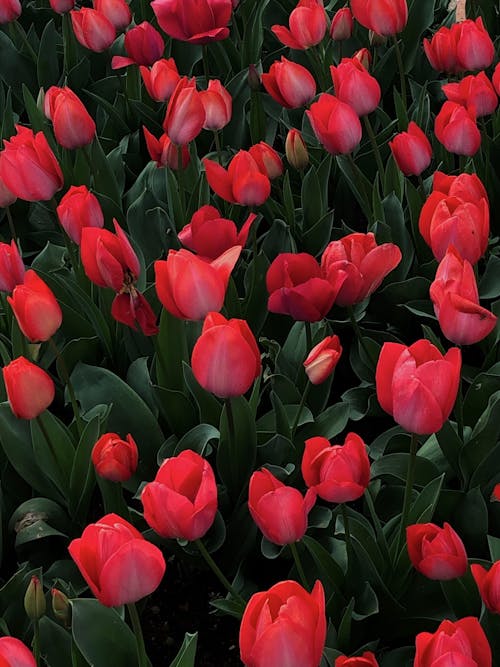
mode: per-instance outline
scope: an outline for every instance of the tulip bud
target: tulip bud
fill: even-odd
[[[21,14],[22,8],[20,0],[5,0],[0,3],[0,24],[8,23],[17,19]]]
[[[45,614],[46,608],[46,603],[42,585],[38,577],[32,576],[24,597],[24,606],[26,613],[31,620],[36,620],[40,618]]]
[[[123,482],[128,480],[135,472],[138,462],[138,449],[134,440],[130,434],[127,435],[126,440],[121,439],[117,433],[106,433],[97,441],[93,448],[91,457],[97,474],[103,478],[115,482]]]
[[[271,180],[275,179],[283,174],[284,168],[281,158],[277,152],[269,145],[266,142],[262,141],[257,144],[250,147],[249,152],[252,157],[255,161],[260,171]]]
[[[368,72],[372,61],[372,57],[370,52],[366,48],[362,48],[353,54],[353,58],[358,60],[365,68]]]
[[[342,353],[342,348],[338,336],[328,336],[312,349],[303,364],[309,380],[314,386],[323,382],[328,378],[335,368],[339,360]]]
[[[55,588],[51,588],[52,604],[52,610],[55,616],[64,626],[69,627],[71,623],[71,607],[67,596],[61,591]]]
[[[74,7],[74,0],[49,0],[51,8],[58,14],[63,14],[73,9]]]
[[[500,484],[496,484],[494,488],[493,489],[492,494],[490,500],[493,502],[500,502]]]
[[[300,132],[292,127],[288,133],[285,144],[285,152],[289,164],[299,171],[303,170],[309,163],[309,154],[305,143]]]
[[[22,357],[18,357],[3,368],[3,378],[9,403],[15,416],[24,419],[33,419],[39,415],[52,403],[55,393],[55,388],[52,379],[44,370]]]
[[[17,246],[13,239],[10,244],[0,243],[0,291],[5,292],[12,292],[17,285],[23,283],[25,272],[25,268]]]
[[[333,16],[330,29],[330,38],[336,41],[341,41],[349,39],[351,37],[353,28],[353,19],[351,11],[347,6],[337,11],[335,15]]]
[[[19,326],[23,334],[32,342],[47,341],[58,329],[62,322],[62,311],[53,292],[49,286],[30,268],[25,274],[23,283],[17,285],[14,289],[12,295],[7,299],[16,317]]]
[[[254,91],[259,91],[261,84],[261,77],[255,64],[250,64],[248,70],[248,75],[247,79],[250,89]]]

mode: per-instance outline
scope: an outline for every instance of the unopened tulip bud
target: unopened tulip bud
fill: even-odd
[[[285,144],[285,152],[289,164],[299,171],[304,169],[309,163],[309,154],[306,145],[300,132],[293,128],[288,133]]]
[[[372,61],[372,57],[370,52],[365,48],[363,48],[354,53],[352,57],[360,61],[367,71],[369,70]]]
[[[353,19],[351,10],[347,7],[344,7],[336,12],[332,19],[330,30],[330,38],[336,41],[341,41],[349,39],[351,37],[353,28]]]
[[[32,576],[31,580],[26,591],[24,599],[24,606],[26,613],[31,620],[36,620],[40,618],[45,614],[46,608],[46,603],[42,585],[38,577]]]
[[[337,335],[327,337],[312,349],[303,364],[309,380],[313,385],[321,384],[329,377],[335,368],[339,360],[342,353],[342,346]]]
[[[69,627],[71,620],[71,608],[67,596],[61,591],[55,588],[51,588],[52,604],[52,610],[55,616],[64,626]]]
[[[261,84],[261,78],[257,68],[255,64],[250,64],[248,70],[248,79],[247,77],[249,87],[254,91],[259,91]]]

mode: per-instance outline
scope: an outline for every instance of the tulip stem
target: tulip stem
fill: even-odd
[[[79,436],[82,435],[84,428],[81,418],[79,408],[74,390],[65,361],[52,337],[50,337],[49,342],[55,354],[56,358],[59,363],[59,368],[63,379],[67,387],[76,423]]]
[[[304,323],[305,327],[306,341],[306,356],[309,354],[312,348],[312,334],[311,323],[306,321]]]
[[[245,607],[246,606],[246,602],[242,596],[236,591],[232,585],[219,568],[211,556],[200,538],[197,538],[195,543],[205,561],[215,575],[226,589],[233,597],[237,601]]]
[[[411,502],[417,450],[418,446],[418,437],[415,433],[411,433],[410,452],[408,463],[406,482],[404,494],[403,507],[401,517],[400,527],[397,550],[395,554],[395,559],[397,560],[402,547],[405,542],[406,536],[406,530]]]
[[[393,40],[400,77],[401,96],[405,110],[406,110],[407,101],[406,86],[405,76],[404,71],[404,67],[401,52],[398,40],[396,35],[393,35]]]
[[[344,527],[345,541],[347,557],[347,569],[352,568],[353,562],[353,555],[350,528],[348,515],[346,509],[345,503],[341,503],[340,505]]]
[[[355,333],[355,335],[364,351],[367,357],[369,362],[371,362],[371,355],[365,343],[362,335],[361,330],[355,317],[354,312],[352,306],[348,306],[347,308],[350,320]]]
[[[222,165],[223,160],[222,157],[222,150],[219,133],[217,130],[213,130],[215,144],[218,157],[219,164]]]
[[[137,645],[138,667],[149,667],[149,661],[146,652],[143,634],[138,612],[134,603],[129,603],[127,606],[134,634],[136,638]]]
[[[297,429],[302,412],[312,385],[308,382],[302,395],[300,403],[291,429],[291,436],[292,442],[294,437],[296,429]]]
[[[373,149],[378,170],[380,174],[380,178],[382,178],[385,172],[379,148],[377,143],[375,134],[370,120],[368,116],[364,116],[363,119],[365,127]]]
[[[186,213],[186,204],[184,183],[182,163],[182,146],[178,144],[177,149],[177,181],[178,185],[181,208],[182,219],[180,227],[176,224],[176,228],[178,229],[183,227],[185,223]]]
[[[8,223],[11,235],[15,242],[17,243],[17,237],[13,220],[9,205],[8,207],[7,205],[5,209]]]
[[[455,415],[457,423],[458,434],[463,443],[464,439],[464,430],[463,407],[462,384],[462,377],[460,376],[459,384],[458,389],[455,407]]]
[[[123,496],[123,491],[121,483],[117,482],[113,482],[98,475],[96,475],[98,484],[106,513],[115,513],[122,517],[128,521],[131,519],[130,515],[129,508]]]
[[[310,589],[300,558],[297,547],[295,542],[289,543],[289,545],[295,564],[299,577],[304,588],[309,591]]]
[[[39,617],[33,619],[33,645],[32,643],[33,649],[33,655],[34,655],[37,667],[40,667],[41,664],[40,659],[40,636]]]

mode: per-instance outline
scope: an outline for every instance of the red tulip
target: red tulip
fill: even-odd
[[[346,657],[348,656],[340,656],[335,659],[335,663],[334,667],[379,667],[378,663],[374,654],[370,651],[366,651],[360,656]]]
[[[186,77],[182,77],[179,81],[169,100],[165,118],[163,123],[163,127],[172,142],[177,145],[184,145],[196,138],[201,131],[205,122],[205,112],[200,94],[196,89],[196,80],[194,77],[190,80]]]
[[[372,62],[372,57],[370,53],[367,48],[362,48],[355,52],[352,57],[360,62],[367,71],[369,71],[370,66]]]
[[[418,634],[416,638],[416,653],[414,661],[414,667],[440,667],[444,665],[457,665],[471,667],[492,667],[492,661],[491,649],[485,634],[477,618],[473,617],[466,617],[453,622],[445,619],[434,633],[424,632]]]
[[[24,264],[20,255],[18,247],[13,239],[10,244],[0,243],[0,291],[9,293],[13,291],[16,286],[24,282],[25,269]]]
[[[141,65],[139,69],[145,86],[148,93],[152,99],[158,102],[168,101],[175,89],[180,79],[176,64],[173,58],[157,60],[150,69]]]
[[[154,0],[151,5],[161,28],[172,38],[196,44],[205,44],[215,41],[219,41],[227,38],[229,34],[228,24],[231,18],[232,6],[231,0]]]
[[[316,136],[328,152],[335,154],[342,154],[351,153],[360,142],[362,135],[362,129],[358,116],[352,107],[330,94],[323,93],[317,102],[313,103],[306,113]]]
[[[474,578],[481,597],[486,607],[493,613],[500,614],[500,561],[496,561],[488,571],[479,564],[471,564],[471,572]]]
[[[291,166],[298,170],[303,170],[309,163],[309,155],[307,147],[301,134],[298,130],[293,128],[288,131],[285,143],[285,151],[287,159]]]
[[[66,13],[74,8],[75,0],[49,0],[50,5],[53,10],[57,13],[62,14]]]
[[[252,206],[258,206],[264,203],[270,195],[271,187],[269,178],[260,170],[258,164],[248,151],[240,150],[232,159],[227,170],[218,163],[207,158],[202,159],[208,183],[217,195],[231,203]]]
[[[15,637],[5,636],[0,638],[0,664],[4,667],[37,667],[37,663],[32,653],[25,644]]]
[[[46,116],[52,121],[57,142],[65,148],[72,149],[86,146],[93,141],[96,131],[96,124],[77,95],[67,87],[61,88],[53,86],[45,93],[44,111]]]
[[[99,521],[86,527],[81,537],[73,540],[69,546],[69,552],[96,598],[104,605],[109,607],[133,603],[152,593],[159,585],[165,572],[166,564],[160,549],[146,540],[141,533],[128,522],[116,514],[107,514]]]
[[[0,153],[0,177],[4,182],[6,186],[15,196],[28,201],[46,201],[51,199],[63,186],[64,181],[62,172],[58,162],[47,141],[43,132],[33,133],[33,131],[23,126],[16,125],[17,134],[4,142],[5,150]]]
[[[326,248],[322,256],[321,265],[323,276],[334,285],[338,285],[339,275],[343,276],[342,284],[335,300],[339,306],[350,306],[360,302],[372,294],[380,285],[385,277],[400,263],[402,255],[399,247],[391,243],[377,245],[374,234],[370,232],[366,234],[360,233],[353,233],[346,236],[337,241],[332,241]]]
[[[458,83],[450,83],[442,85],[442,89],[448,100],[464,106],[468,109],[477,117],[488,115],[494,112],[498,104],[498,98],[494,88],[483,70],[477,76],[471,75],[464,78]]]
[[[497,324],[497,317],[491,312],[480,306],[478,290],[473,268],[469,261],[462,258],[455,248],[451,245],[439,265],[435,279],[430,288],[430,296],[434,306],[434,310],[442,331],[446,338],[452,342],[461,345],[469,345],[478,342],[490,334]]]
[[[411,121],[408,126],[408,131],[397,134],[389,144],[392,154],[399,168],[406,177],[412,175],[418,176],[429,166],[432,158],[432,148],[430,143],[425,134],[415,122]]]
[[[245,247],[250,229],[257,216],[253,213],[249,214],[239,233],[234,221],[223,218],[214,206],[204,205],[193,214],[190,222],[179,232],[178,237],[181,243],[207,261],[215,260],[225,252],[235,246]]]
[[[335,41],[343,41],[348,39],[352,36],[353,26],[353,18],[352,13],[349,7],[343,7],[336,12],[332,19],[330,29],[330,37]]]
[[[8,23],[17,19],[21,15],[22,9],[21,4],[19,0],[2,0],[0,3],[0,24]]]
[[[289,315],[295,320],[313,322],[321,320],[330,310],[347,276],[344,272],[339,271],[335,279],[330,282],[323,277],[318,263],[314,257],[306,253],[280,253],[269,267],[266,277],[266,285],[269,293],[268,308],[270,312]]]
[[[116,37],[116,31],[113,23],[109,20],[105,14],[93,9],[83,7],[79,11],[74,10],[70,12],[74,34],[79,43],[86,48],[95,52],[102,52],[111,46]]]
[[[138,448],[132,436],[129,433],[124,441],[117,433],[104,433],[93,446],[91,458],[97,474],[101,477],[114,482],[123,482],[128,480],[135,473],[138,462]]]
[[[472,156],[479,150],[481,143],[481,135],[476,123],[476,117],[474,111],[454,102],[446,101],[435,119],[434,131],[437,139],[443,144],[447,151],[460,155]]]
[[[444,581],[463,576],[467,569],[467,554],[463,543],[459,536],[451,526],[445,522],[442,529],[432,523],[410,525],[406,529],[406,538],[409,558],[415,569],[430,579]]]
[[[146,127],[143,127],[144,135],[148,152],[152,160],[156,161],[158,167],[166,166],[174,170],[179,169],[179,147],[173,143],[165,133],[158,139],[148,131]],[[181,146],[181,163],[180,168],[185,169],[190,160],[188,145]]]
[[[338,336],[329,336],[324,339],[311,350],[303,364],[306,373],[311,384],[315,385],[320,384],[326,380],[333,372],[339,360],[342,353],[342,348]]]
[[[497,63],[492,76],[492,82],[497,95],[500,95],[500,63]]]
[[[220,314],[215,312],[208,314],[204,322],[202,332],[193,349],[191,361],[193,372],[199,384],[208,391],[213,393],[221,398],[244,395],[261,372],[261,362],[260,353],[255,338],[246,321],[238,319],[227,319]]]
[[[490,500],[493,502],[500,502],[500,484],[496,484],[493,489],[492,494]]]
[[[91,227],[102,228],[104,225],[104,216],[98,200],[95,195],[90,192],[86,186],[73,186],[73,184],[61,200],[57,208],[57,213],[60,224],[74,243],[80,245],[81,241],[82,229],[85,227]]]
[[[143,334],[147,336],[156,335],[159,329],[156,323],[156,316],[149,303],[143,295],[137,291],[133,285],[128,285],[123,289],[127,290],[116,295],[112,303],[111,314],[115,320],[135,329],[139,326]]]
[[[128,57],[118,56],[113,56],[111,66],[114,70],[135,64],[143,66],[151,66],[162,57],[165,46],[163,39],[159,32],[148,22],[145,21],[129,30],[125,35],[124,44]]]
[[[309,488],[304,498],[296,488],[287,486],[280,481],[268,470],[264,468],[262,470],[254,472],[250,478],[248,506],[251,516],[265,537],[271,542],[278,545],[290,544],[301,539],[307,531],[308,515],[316,500],[316,493]]]
[[[406,0],[351,0],[351,10],[354,17],[360,24],[379,35],[387,36],[391,36],[401,32],[405,28],[408,18],[408,9]]]
[[[284,166],[280,156],[270,145],[263,141],[250,147],[248,152],[255,161],[262,174],[266,175],[271,181],[283,174]]]
[[[457,49],[458,35],[456,31],[443,25],[433,36],[431,40],[425,39],[423,41],[424,50],[431,65],[435,70],[452,73],[457,73],[461,68],[458,62],[457,53]]]
[[[289,29],[280,25],[274,25],[270,28],[279,41],[286,46],[293,49],[305,50],[320,43],[325,35],[327,28],[327,19],[322,0],[299,0],[297,6],[291,13],[289,19]]]
[[[485,28],[481,16],[474,20],[470,19],[454,24],[452,30],[456,31],[458,36],[457,43],[457,59],[462,70],[482,70],[488,68],[492,63],[494,58],[495,52],[494,46],[490,36]]]
[[[335,96],[342,102],[347,104],[361,117],[367,115],[376,109],[380,103],[381,95],[381,90],[378,81],[369,73],[358,59],[354,58],[343,58],[338,66],[330,66],[330,72],[334,86]]]
[[[25,274],[23,282],[17,285],[12,292],[12,296],[8,296],[7,299],[12,308],[21,331],[31,342],[47,341],[59,328],[62,322],[62,311],[52,291],[48,285],[30,268]]]
[[[195,320],[202,320],[211,311],[219,311],[223,305],[230,275],[241,253],[241,246],[237,245],[229,249],[216,259],[209,263],[201,259],[187,250],[169,250],[167,260],[159,260],[155,262],[155,281],[158,298],[166,309],[177,318]]]
[[[5,208],[9,206],[16,201],[17,197],[9,190],[2,179],[0,177],[0,208]]]
[[[126,0],[93,0],[93,6],[95,10],[105,15],[115,28],[116,32],[120,32],[126,28],[130,23],[132,19],[132,16],[130,8]]]
[[[165,460],[159,469],[154,481],[147,484],[142,491],[141,498],[144,508],[144,517],[150,527],[164,538],[174,538],[192,541],[203,537],[213,524],[217,509],[217,487],[214,473],[209,463],[194,451],[184,450],[179,455]]]
[[[279,666],[286,664],[296,667],[319,667],[326,638],[326,623],[324,590],[320,580],[316,582],[310,594],[296,582],[291,580],[277,583],[267,591],[254,594],[249,601],[241,621],[239,639],[241,661],[248,667],[267,667],[271,665]]]
[[[344,445],[332,445],[325,437],[314,437],[305,441],[305,450],[303,456],[301,468],[303,477],[307,486],[315,491],[319,497],[327,501],[340,503],[356,500],[362,496],[370,481],[370,465],[365,444],[361,438],[355,433],[350,433],[346,436]]]
[[[461,353],[459,348],[452,348],[443,356],[438,349],[427,340],[422,339],[409,346],[390,342],[383,345],[376,368],[376,382],[377,398],[382,408],[391,415],[397,423],[410,432],[418,434],[430,434],[439,431],[450,414],[456,399],[459,384],[461,368]]]
[[[316,94],[316,82],[310,72],[303,66],[297,63],[291,61],[282,56],[280,61],[275,61],[271,66],[269,72],[262,75],[262,83],[270,96],[279,104],[286,108],[299,108],[309,103]]]
[[[232,114],[232,98],[229,92],[224,87],[219,80],[211,79],[208,84],[208,89],[200,92],[201,99],[205,113],[204,129],[215,131],[220,130],[230,122]]]
[[[3,378],[10,407],[15,416],[22,419],[33,419],[42,413],[54,401],[55,391],[55,386],[50,376],[42,369],[21,356],[11,362],[3,368]]]

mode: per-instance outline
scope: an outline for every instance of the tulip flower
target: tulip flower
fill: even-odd
[[[24,643],[15,637],[7,636],[2,636],[0,639],[0,663],[4,667],[37,667],[37,663],[33,654]]]
[[[205,119],[203,129],[217,131],[225,127],[231,119],[232,113],[232,98],[229,92],[224,87],[219,80],[211,79],[208,84],[208,89],[199,93],[205,113]]]
[[[15,416],[21,419],[33,419],[46,410],[55,398],[55,386],[50,376],[42,369],[25,358],[20,356],[3,368],[3,378],[10,407]]]
[[[126,0],[93,0],[93,6],[95,10],[105,15],[107,19],[111,22],[117,32],[121,32],[123,30],[131,23],[132,15],[130,8]]]
[[[159,585],[165,572],[166,566],[164,558],[159,548],[144,539],[143,535],[127,521],[115,514],[107,514],[97,522],[86,527],[81,537],[73,540],[68,547],[69,552],[95,597],[104,605],[109,607],[133,603],[152,593]]]
[[[335,13],[332,19],[330,27],[330,36],[333,41],[343,41],[348,39],[352,36],[353,26],[353,18],[352,13],[349,7],[343,7]]]
[[[89,145],[94,139],[96,132],[96,124],[81,101],[73,91],[66,87],[62,88],[53,86],[45,93],[44,109],[45,115],[52,121],[57,142],[65,148],[72,149]]]
[[[143,126],[144,135],[148,152],[152,160],[155,161],[158,167],[168,167],[174,170],[179,169],[179,147],[173,143],[165,133],[158,139]],[[190,160],[189,147],[185,145],[181,147],[180,169],[185,169]]]
[[[334,667],[379,667],[378,663],[374,654],[370,651],[366,651],[360,656],[346,657],[348,656],[340,656],[335,659]]]
[[[23,282],[17,285],[12,292],[12,296],[8,296],[7,300],[12,308],[21,331],[31,342],[47,341],[59,328],[62,322],[62,311],[52,291],[48,285],[30,268],[25,274]]]
[[[298,170],[303,170],[309,163],[309,155],[307,147],[301,134],[298,130],[292,128],[288,132],[285,143],[285,152],[287,159],[291,166]]]
[[[425,39],[423,41],[424,50],[431,65],[436,71],[455,73],[459,72],[461,68],[458,62],[457,53],[457,49],[458,35],[455,29],[442,26],[433,36],[431,40]]]
[[[209,263],[201,259],[187,250],[169,250],[167,260],[159,260],[155,262],[155,281],[158,298],[166,309],[174,316],[182,319],[201,320],[211,311],[219,311],[223,305],[230,275],[241,253],[241,246],[237,245],[229,249],[216,259]]]
[[[271,181],[282,175],[284,171],[284,166],[281,158],[279,155],[270,145],[263,141],[250,147],[248,152],[254,160],[262,174],[266,175]]]
[[[476,116],[474,111],[454,102],[446,101],[435,119],[434,130],[437,139],[443,144],[447,151],[460,155],[472,156],[476,154],[480,147],[481,143],[481,135],[476,123]]]
[[[455,248],[451,245],[443,259],[440,263],[435,278],[430,288],[430,296],[434,306],[434,310],[442,331],[446,338],[452,342],[461,345],[471,345],[487,337],[496,326],[497,318],[494,314],[480,306],[478,290],[473,268],[470,262],[462,258]]]
[[[408,131],[397,134],[389,144],[392,154],[399,168],[406,177],[412,175],[419,176],[429,166],[432,158],[432,148],[430,143],[425,134],[415,122],[411,121],[408,126]]]
[[[193,44],[207,44],[214,41],[219,41],[227,38],[229,34],[228,24],[230,20],[233,6],[231,0],[155,0],[151,4],[159,25],[166,34],[173,38]]]
[[[260,353],[255,338],[246,321],[238,319],[227,319],[220,314],[215,312],[208,314],[204,322],[202,332],[194,346],[191,361],[192,368],[195,378],[203,388],[221,398],[225,398],[244,395],[261,372],[261,362]]]
[[[416,653],[414,661],[414,667],[436,667],[445,664],[467,665],[471,667],[492,667],[491,649],[486,636],[477,618],[473,617],[466,617],[453,622],[449,620],[443,620],[434,633],[422,632],[416,636]]]
[[[496,561],[488,571],[479,564],[471,564],[471,571],[482,599],[488,610],[493,613],[500,614],[500,561]]]
[[[139,69],[146,89],[150,97],[157,102],[164,102],[169,100],[179,81],[180,77],[176,64],[173,58],[157,60],[150,69],[141,65]]]
[[[66,13],[74,8],[75,0],[49,0],[50,5],[53,10],[54,11],[59,14],[63,14]]]
[[[364,68],[368,71],[372,62],[372,56],[367,48],[362,48],[357,51],[353,54],[352,58],[358,60],[362,64]]]
[[[330,94],[323,93],[317,102],[313,103],[306,113],[316,137],[328,152],[335,154],[343,154],[350,153],[359,145],[362,135],[362,130],[358,115],[352,107]]]
[[[103,478],[115,482],[123,482],[128,480],[135,473],[138,462],[138,448],[132,436],[129,433],[124,441],[117,433],[104,433],[95,444],[92,450],[91,459],[97,474]]]
[[[102,228],[104,225],[104,216],[101,207],[97,198],[94,194],[90,192],[86,186],[72,186],[63,197],[57,207],[57,216],[62,227],[74,243],[80,245],[81,241],[82,229],[85,227],[91,227]]]
[[[29,201],[46,201],[51,199],[63,186],[64,181],[62,172],[58,162],[47,141],[43,132],[33,133],[33,131],[23,126],[16,125],[17,134],[4,142],[5,150],[0,153],[0,177],[4,182],[6,186],[16,197]]]
[[[216,208],[206,204],[196,211],[187,225],[179,232],[178,237],[182,244],[205,260],[210,262],[216,259],[229,249],[236,246],[245,247],[251,226],[257,217],[254,213],[249,214],[239,233],[234,221],[223,218]]]
[[[270,28],[274,34],[281,43],[290,48],[300,50],[305,50],[320,43],[326,33],[327,27],[327,19],[322,0],[299,0],[297,6],[291,13],[289,19],[289,29],[284,26],[278,25],[274,25]]]
[[[264,203],[270,195],[271,185],[268,176],[263,173],[255,160],[248,151],[240,150],[232,159],[227,170],[218,163],[207,158],[202,159],[208,183],[215,193],[225,200],[231,203],[250,206],[258,206]]]
[[[409,347],[398,343],[388,342],[383,345],[376,368],[376,388],[378,401],[383,409],[393,416],[394,420],[409,432],[417,434],[430,434],[439,431],[450,414],[457,396],[461,369],[461,354],[459,348],[452,348],[444,355],[427,340],[421,339]]]
[[[270,96],[279,104],[286,108],[299,108],[309,103],[316,94],[316,83],[311,73],[303,66],[297,63],[291,61],[282,56],[280,61],[275,61],[271,66],[269,72],[262,75],[262,84]]]
[[[94,9],[84,7],[77,11],[73,10],[70,12],[74,34],[78,42],[86,48],[97,53],[102,52],[111,46],[116,37],[116,31],[112,22],[108,19],[106,15]]]
[[[370,465],[364,441],[356,434],[351,432],[346,436],[344,445],[332,445],[325,437],[314,437],[305,441],[305,447],[301,467],[302,474],[307,486],[315,491],[319,497],[329,502],[341,503],[355,500],[361,497],[368,486],[370,481]]]
[[[271,542],[278,545],[285,545],[299,540],[306,534],[309,513],[316,501],[316,493],[309,488],[305,497],[294,487],[287,486],[280,481],[268,470],[264,468],[262,470],[254,472],[250,478],[248,506],[251,516],[265,537]]]
[[[16,201],[17,197],[9,190],[2,179],[0,177],[0,208],[5,208],[9,206]]]
[[[454,24],[453,28],[457,33],[457,60],[462,70],[483,70],[487,68],[492,64],[495,54],[493,42],[484,25],[481,16],[474,20],[470,19]]]
[[[429,579],[444,581],[463,576],[467,569],[467,554],[462,540],[452,527],[445,522],[442,529],[432,523],[411,525],[406,528],[406,538],[409,558],[414,568]]]
[[[294,580],[280,582],[272,586],[268,591],[256,593],[250,598],[241,621],[239,639],[241,661],[247,667],[267,667],[267,665],[283,665],[285,646],[287,664],[299,667],[319,667],[326,638],[325,596],[323,587],[320,581],[316,582],[310,594]]]
[[[379,35],[390,36],[398,34],[405,28],[408,18],[408,9],[406,0],[392,0],[388,3],[387,0],[351,0],[350,5],[354,17],[360,24]]]
[[[217,509],[217,487],[214,473],[209,463],[195,451],[184,450],[179,455],[165,460],[159,469],[154,481],[147,484],[140,495],[144,508],[144,517],[149,526],[162,537],[173,539],[197,540],[204,536],[213,523]]]
[[[342,353],[342,348],[338,336],[327,336],[310,351],[306,359],[303,363],[307,376],[311,384],[315,385],[320,384],[326,380],[333,372],[339,360]]]
[[[0,291],[9,293],[13,291],[16,286],[24,282],[25,268],[16,243],[13,239],[10,244],[0,243]]]
[[[165,118],[162,126],[172,142],[177,145],[184,145],[196,138],[201,131],[205,123],[205,110],[199,93],[196,89],[196,80],[194,77],[190,80],[186,77],[182,77],[179,81],[169,100]]]
[[[306,253],[282,253],[277,256],[268,269],[266,276],[266,284],[269,295],[268,308],[270,312],[289,315],[296,320],[310,322],[316,322],[325,317],[331,308],[347,276],[345,272],[339,271],[334,280],[329,281],[323,277],[319,264],[313,256]]]
[[[151,66],[162,57],[165,47],[164,40],[158,31],[149,23],[149,22],[145,21],[129,30],[125,35],[124,44],[128,57],[118,56],[113,56],[111,66],[114,70],[135,64],[143,66]]]
[[[351,306],[362,301],[373,293],[380,285],[385,277],[400,263],[402,255],[398,246],[391,243],[377,245],[374,234],[370,232],[366,234],[360,233],[353,233],[328,244],[321,258],[321,266],[323,277],[334,285],[338,285],[339,275],[343,277],[342,283],[336,297],[335,302],[341,306]]]
[[[17,19],[21,15],[22,9],[21,5],[20,0],[3,0],[0,3],[0,25],[8,23]]]
[[[343,58],[338,66],[330,66],[330,72],[334,87],[335,95],[340,101],[347,104],[361,117],[369,114],[377,108],[380,102],[381,96],[381,90],[378,81],[369,73],[358,59],[354,58]]]
[[[464,106],[468,109],[477,117],[481,117],[493,113],[498,105],[498,98],[494,88],[484,71],[476,76],[472,75],[464,77],[459,83],[449,83],[442,86],[442,89],[448,100]]]

